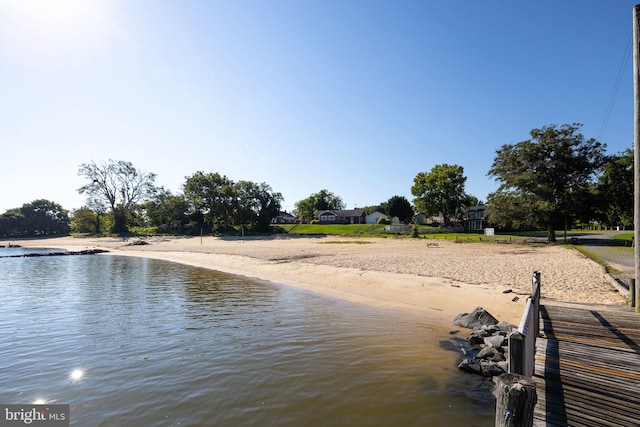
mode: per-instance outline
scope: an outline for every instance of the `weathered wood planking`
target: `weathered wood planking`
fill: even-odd
[[[640,315],[631,309],[621,306],[576,304],[544,300],[541,307],[541,333],[544,337],[537,340],[535,375],[538,399],[534,417],[534,426],[589,426],[640,426]]]

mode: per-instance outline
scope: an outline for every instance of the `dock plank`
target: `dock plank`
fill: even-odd
[[[541,337],[536,342],[535,378],[538,398],[534,416],[534,426],[640,426],[640,327],[640,315],[631,309],[621,306],[575,304],[545,300],[541,306]]]

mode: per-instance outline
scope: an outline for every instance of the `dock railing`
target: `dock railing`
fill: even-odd
[[[537,402],[536,384],[533,378],[535,363],[536,339],[539,333],[540,279],[539,271],[534,271],[532,279],[532,295],[527,299],[524,313],[518,329],[509,334],[508,339],[509,350],[508,373],[497,377],[495,394],[496,398],[496,414],[495,427],[511,427],[516,426],[533,427],[534,409]]]
[[[508,336],[509,355],[509,365],[508,372],[511,374],[518,374],[530,377],[534,375],[536,344],[536,339],[539,333],[540,281],[540,272],[534,271],[532,279],[532,291],[531,296],[527,298],[525,310],[518,329],[514,331]]]

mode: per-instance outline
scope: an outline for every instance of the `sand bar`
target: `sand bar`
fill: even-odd
[[[458,313],[471,311],[478,306],[484,307],[501,321],[519,324],[531,285],[531,277],[534,270],[541,272],[542,297],[564,301],[611,304],[625,304],[626,298],[615,290],[606,279],[602,267],[575,250],[556,246],[536,246],[529,244],[457,243],[450,241],[401,238],[375,238],[301,237],[276,236],[272,238],[158,237],[145,239],[146,245],[132,245],[135,239],[127,241],[114,238],[79,238],[67,237],[37,240],[22,240],[10,242],[26,247],[49,247],[75,250],[91,248],[108,249],[111,254],[148,257],[197,266],[293,286],[355,303],[417,315],[448,322]]]

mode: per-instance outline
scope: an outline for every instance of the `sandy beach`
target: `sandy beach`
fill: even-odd
[[[424,316],[448,322],[458,313],[471,311],[478,306],[483,307],[500,320],[518,324],[530,289],[532,272],[541,272],[542,298],[585,303],[626,304],[626,298],[613,288],[605,278],[603,268],[577,251],[557,246],[538,246],[521,244],[457,243],[451,241],[399,238],[277,237],[270,238],[161,237],[144,239],[146,245],[132,245],[137,239],[126,241],[113,238],[79,238],[67,237],[38,240],[23,240],[10,242],[26,247],[49,247],[73,250],[101,248],[115,255],[139,256],[176,262],[250,277],[296,287],[359,304]]]

